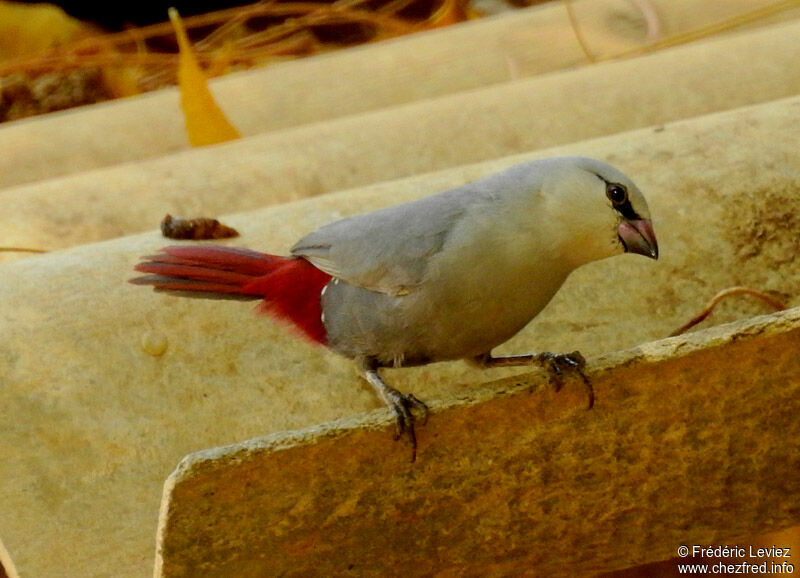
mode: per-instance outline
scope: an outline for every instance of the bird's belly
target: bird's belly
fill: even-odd
[[[343,355],[353,358],[367,357],[375,359],[383,365],[416,365],[439,361],[468,358],[483,354],[514,336],[544,307],[561,284],[562,279],[553,287],[538,285],[534,291],[517,286],[512,293],[496,288],[490,291],[458,290],[419,290],[403,296],[392,296],[360,288],[341,282],[335,285],[331,284],[323,297],[323,308],[330,347]]]

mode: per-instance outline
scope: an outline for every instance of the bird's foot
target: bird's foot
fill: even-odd
[[[412,449],[412,462],[416,460],[417,443],[415,425],[418,421],[415,416],[415,412],[419,413],[423,424],[427,421],[428,411],[427,405],[410,393],[402,393],[386,384],[375,369],[365,370],[365,378],[377,391],[394,415],[396,422],[394,439],[399,440],[404,434],[408,436]]]
[[[427,405],[412,394],[408,393],[404,394],[396,390],[392,389],[389,396],[391,401],[388,402],[390,410],[395,414],[396,422],[394,439],[399,440],[405,434],[407,434],[412,447],[412,462],[415,461],[417,444],[415,430],[415,426],[417,419],[414,412],[418,412],[421,416],[421,423],[423,424],[427,421],[428,411]]]
[[[539,361],[543,366],[547,368],[550,374],[550,381],[556,391],[560,391],[563,386],[564,380],[564,373],[570,371],[576,373],[582,380],[586,388],[588,397],[588,409],[592,408],[594,404],[594,393],[593,386],[584,372],[586,362],[585,359],[579,351],[575,351],[565,354],[556,354],[545,352],[537,355]]]
[[[564,381],[564,374],[571,371],[577,373],[582,380],[587,390],[588,400],[588,410],[594,406],[594,391],[591,383],[584,372],[586,360],[578,350],[565,354],[555,354],[547,352],[535,354],[517,355],[494,357],[489,353],[473,358],[472,362],[483,368],[520,366],[525,365],[541,365],[549,371],[551,384],[557,392],[562,388]]]

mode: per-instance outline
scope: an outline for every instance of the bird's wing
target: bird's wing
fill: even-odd
[[[293,255],[303,257],[328,274],[357,286],[394,295],[402,295],[412,292],[424,280],[431,257],[442,249],[451,230],[462,217],[469,206],[481,196],[468,185],[415,201],[334,222],[309,234],[296,243],[291,251]]]

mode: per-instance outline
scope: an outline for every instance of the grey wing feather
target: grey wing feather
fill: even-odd
[[[475,198],[473,192],[466,186],[408,203],[345,219],[326,225],[302,238],[291,250],[293,255],[304,257],[321,270],[354,285],[394,295],[408,294],[423,281],[431,257],[441,250],[449,233]]]

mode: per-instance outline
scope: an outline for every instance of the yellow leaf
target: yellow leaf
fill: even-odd
[[[214,100],[207,84],[207,80],[196,59],[179,15],[175,8],[169,8],[169,17],[175,29],[180,52],[179,56],[178,77],[181,96],[181,102],[189,141],[192,146],[203,146],[240,138],[240,133],[232,126]]]
[[[41,52],[53,46],[61,44],[92,32],[94,28],[68,16],[63,10],[55,6],[43,3],[30,5],[0,0],[0,61],[7,60]]]

